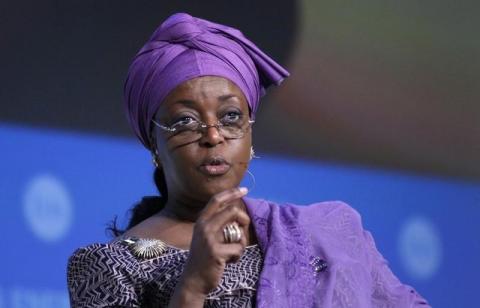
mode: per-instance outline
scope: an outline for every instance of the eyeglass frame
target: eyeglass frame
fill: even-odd
[[[193,120],[198,123],[198,125],[197,129],[188,129],[193,132],[197,132],[203,134],[203,131],[207,131],[209,127],[210,128],[213,127],[217,128],[218,132],[225,138],[230,139],[238,139],[244,137],[231,138],[225,137],[221,132],[220,128],[229,125],[223,124],[219,121],[218,120],[216,124],[210,124],[210,125],[203,122],[197,121],[199,120]],[[159,123],[154,119],[150,120],[158,127],[162,129],[166,132],[173,133],[175,133],[175,132],[177,128],[169,126],[166,126]],[[252,126],[255,122],[254,120],[249,120],[245,123],[249,123],[248,124],[243,130],[245,130]],[[174,134],[173,134],[172,137],[176,135]]]

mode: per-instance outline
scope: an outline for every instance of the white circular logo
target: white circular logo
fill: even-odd
[[[401,229],[399,239],[399,251],[404,267],[411,276],[417,279],[426,280],[433,276],[438,270],[442,260],[442,245],[440,237],[436,229],[434,224],[424,217],[417,216],[409,219],[405,222]]]
[[[27,185],[24,194],[23,203],[23,207],[25,219],[35,235],[42,240],[49,242],[54,242],[62,239],[67,233],[71,225],[72,215],[72,202],[67,190],[61,182],[51,175],[46,174],[34,177]]]

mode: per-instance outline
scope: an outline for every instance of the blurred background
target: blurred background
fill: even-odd
[[[477,15],[480,5],[473,1],[388,1],[368,0],[360,2],[286,1],[125,1],[34,1],[0,2],[0,210],[3,239],[0,262],[5,265],[0,274],[0,307],[68,307],[65,273],[68,256],[79,246],[110,239],[105,232],[106,225],[117,215],[120,223],[126,223],[128,209],[143,196],[155,194],[150,157],[130,131],[123,110],[122,87],[130,61],[158,25],[172,13],[180,11],[236,27],[289,70],[292,76],[264,98],[254,128],[254,145],[258,157],[250,166],[257,183],[246,177],[244,184],[252,189],[250,196],[304,204],[327,200],[344,200],[360,212],[365,227],[372,232],[379,248],[400,280],[412,285],[435,307],[473,307],[480,266],[477,261],[480,257],[480,103],[480,41],[476,32],[480,25]]]

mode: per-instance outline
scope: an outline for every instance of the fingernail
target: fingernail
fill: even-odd
[[[240,187],[239,190],[241,193],[247,193],[248,191],[249,190],[245,187]]]

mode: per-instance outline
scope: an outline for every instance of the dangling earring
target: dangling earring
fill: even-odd
[[[157,168],[159,167],[158,159],[152,152],[152,162],[156,169]]]
[[[155,168],[159,168],[160,164],[161,166],[158,156],[158,152],[155,138],[152,136],[150,141],[151,145],[152,162],[155,167]]]
[[[158,151],[156,149],[151,151],[152,155],[152,162],[155,167],[155,168],[159,168],[160,164],[161,165],[159,161],[158,155]]]
[[[254,189],[256,185],[256,181],[255,177],[253,173],[247,169],[246,172],[251,178],[252,180],[252,186],[247,188],[250,193]]]
[[[255,152],[252,145],[250,153],[250,160],[252,160],[254,158],[259,158],[259,157],[255,155]]]

